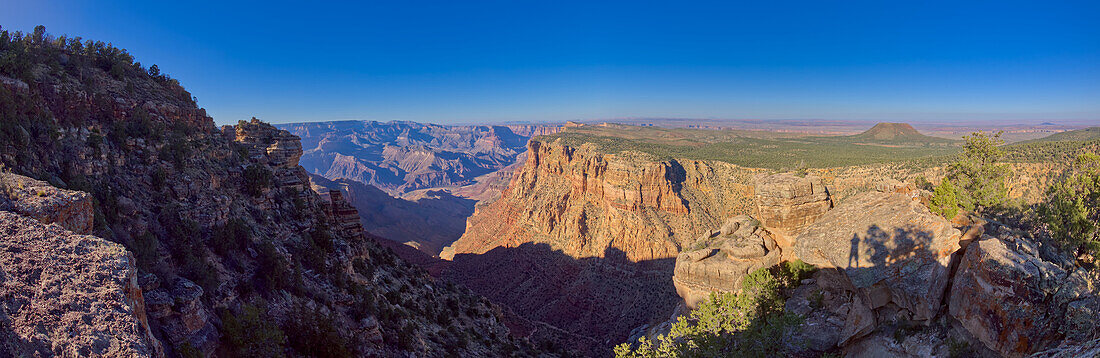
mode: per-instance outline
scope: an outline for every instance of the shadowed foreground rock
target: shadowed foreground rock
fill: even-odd
[[[952,254],[959,249],[960,232],[945,219],[930,213],[926,207],[904,194],[873,191],[853,196],[823,216],[795,240],[794,252],[803,261],[822,268],[837,268],[848,279],[834,281],[857,294],[852,303],[874,311],[879,320],[898,318],[906,320],[927,322],[939,312],[949,280],[949,266]],[[852,317],[850,313],[841,344],[868,332],[874,327],[876,320],[871,317]],[[861,308],[849,312],[870,312]]]
[[[162,355],[158,342],[151,336],[145,316],[144,303],[137,281],[132,257],[122,246],[94,236],[75,234],[57,225],[47,225],[33,219],[8,212],[0,212],[0,264],[0,297],[3,303],[0,321],[0,356],[137,357]]]

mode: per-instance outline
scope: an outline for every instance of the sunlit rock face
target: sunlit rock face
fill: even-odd
[[[795,239],[794,252],[796,256],[806,262],[821,268],[832,268],[840,271],[845,279],[835,281],[841,288],[856,293],[860,299],[852,302],[875,312],[875,316],[905,319],[911,321],[928,322],[940,311],[949,279],[949,268],[952,254],[959,250],[961,233],[944,218],[932,214],[919,202],[904,194],[873,191],[853,196],[824,215]],[[842,342],[869,332],[875,321],[855,316],[858,320],[848,322],[850,336],[842,337]],[[850,327],[857,322],[861,327]]]
[[[0,180],[4,183],[7,199],[0,198],[0,210],[9,210],[20,215],[32,218],[44,223],[55,223],[70,231],[79,234],[91,234],[93,226],[92,196],[84,192],[60,189],[52,186],[45,182],[14,174],[0,173]]]
[[[764,226],[775,230],[779,230],[787,235],[796,236],[806,227],[813,223],[832,207],[832,201],[829,196],[829,192],[819,177],[800,177],[789,174],[778,174],[766,177],[757,182],[755,198],[759,212],[758,217]]]

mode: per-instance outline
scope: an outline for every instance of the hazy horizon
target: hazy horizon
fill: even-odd
[[[46,1],[8,3],[0,17],[4,29],[28,32],[41,23],[49,33],[113,42],[145,65],[156,64],[192,92],[218,123],[231,123],[254,116],[275,123],[341,120],[403,120],[448,124],[471,123],[594,121],[622,118],[745,118],[771,120],[798,118],[898,122],[1100,122],[1100,26],[1090,15],[1100,12],[1100,3],[1001,2],[990,6],[944,2],[905,4],[872,2],[755,4],[702,3],[652,4],[643,7],[631,2],[527,4],[484,2],[308,6],[297,3],[268,3],[264,8],[227,2],[170,3]]]

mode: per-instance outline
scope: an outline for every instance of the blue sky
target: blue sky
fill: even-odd
[[[850,119],[918,121],[1100,119],[1100,1],[770,1],[736,2],[398,1],[329,4],[324,2],[112,1],[0,0],[0,27],[27,32],[40,23],[50,32],[108,41],[129,50],[142,64],[155,64],[185,85],[220,124],[254,116],[276,123],[342,119],[405,120],[450,123],[663,117],[727,119]]]

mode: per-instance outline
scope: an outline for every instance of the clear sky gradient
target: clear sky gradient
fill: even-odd
[[[239,3],[232,1],[111,1],[0,0],[0,27],[27,32],[40,23],[51,33],[108,41],[128,50],[144,65],[154,64],[183,83],[218,122],[226,123],[254,116],[273,122],[361,119],[459,123],[660,117],[728,119],[851,119],[917,121],[1100,119],[1100,1],[755,1],[749,2],[443,1],[392,1],[337,4],[317,1]]]

